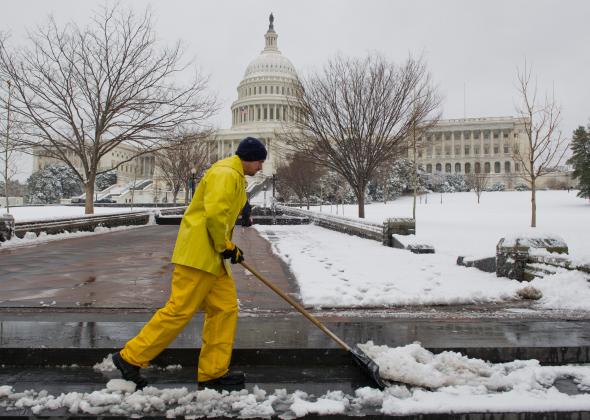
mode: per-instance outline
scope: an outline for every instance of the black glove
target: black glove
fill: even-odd
[[[233,249],[227,249],[225,250],[221,253],[224,259],[230,259],[231,264],[236,264],[241,262],[244,261],[244,254],[240,248],[236,246],[235,245]]]
[[[243,209],[241,214],[242,216],[241,221],[241,225],[244,227],[249,227],[253,225],[251,216],[252,208],[252,207],[249,202],[250,201],[247,201]]]

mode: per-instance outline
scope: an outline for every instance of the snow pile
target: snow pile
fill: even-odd
[[[9,240],[0,244],[1,249],[35,245],[66,239],[79,237],[83,237],[112,232],[135,229],[143,227],[142,225],[132,225],[128,226],[121,226],[109,228],[108,227],[98,226],[92,231],[65,232],[57,234],[49,235],[45,232],[40,232],[38,236],[35,232],[26,232],[23,238],[19,238],[15,235]]]
[[[111,372],[116,370],[117,369],[114,364],[112,360],[112,358],[113,354],[108,354],[103,360],[102,362],[96,363],[93,367],[94,370],[98,372]]]
[[[404,415],[422,413],[579,411],[590,411],[590,366],[541,366],[537,360],[526,360],[495,364],[467,357],[455,352],[445,352],[435,355],[416,343],[397,348],[390,348],[368,342],[359,346],[379,365],[382,376],[387,379],[411,383],[419,386],[395,384],[382,391],[367,387],[356,389],[353,396],[338,390],[329,391],[318,397],[299,390],[289,393],[284,389],[276,389],[271,394],[255,385],[251,391],[245,390],[228,392],[209,389],[190,391],[185,387],[159,389],[151,385],[140,391],[135,391],[135,384],[119,379],[111,379],[104,389],[87,392],[70,392],[54,396],[45,391],[27,390],[18,393],[9,385],[0,386],[0,408],[9,414],[13,411],[27,409],[34,415],[50,415],[54,409],[74,415],[110,415],[135,417],[153,414],[165,415],[169,418],[180,417],[207,417],[226,416],[244,418],[294,418],[311,414],[356,416],[370,414]],[[554,385],[558,379],[571,379],[577,386],[579,394],[571,395],[560,392]],[[107,367],[110,359],[106,357],[100,369]]]
[[[535,279],[528,284],[543,292],[543,297],[537,303],[538,307],[549,309],[580,310],[590,310],[590,275],[579,271],[564,271],[557,274],[547,276],[541,279]]]
[[[376,345],[371,341],[358,345],[365,353],[379,365],[381,375],[384,379],[427,388],[435,389],[447,387],[471,388],[473,393],[505,392],[517,389],[521,391],[533,392],[545,389],[552,386],[557,379],[565,377],[571,377],[584,388],[590,387],[590,367],[574,367],[562,366],[542,367],[537,360],[517,360],[513,362],[495,364],[478,359],[473,359],[456,352],[446,351],[439,354],[435,354],[423,348],[419,343],[415,343],[397,348]]]

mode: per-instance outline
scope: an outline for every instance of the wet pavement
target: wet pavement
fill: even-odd
[[[140,228],[19,248],[0,249],[0,382],[20,390],[41,386],[52,393],[100,390],[115,373],[95,372],[92,366],[123,345],[167,299],[172,266],[169,262],[178,226],[148,226]],[[310,308],[311,312],[349,345],[369,341],[394,347],[418,341],[431,351],[455,350],[469,356],[496,362],[535,358],[546,364],[590,363],[590,317],[587,313],[537,310],[528,301],[502,304],[338,310]],[[237,267],[234,271],[240,304],[240,315],[233,362],[248,373],[248,387],[299,389],[318,395],[337,389],[349,393],[367,382],[344,351],[243,268]],[[148,376],[157,387],[194,386],[194,371],[200,345],[201,315],[197,315],[169,348],[156,359]],[[272,254],[269,243],[260,237],[255,230],[236,227],[234,238],[254,267],[293,297],[298,297],[294,278],[282,261]],[[565,381],[559,385],[564,393],[577,393],[576,385]],[[183,367],[172,373],[161,368],[176,363]],[[29,411],[7,413],[0,409],[0,415],[31,415]]]

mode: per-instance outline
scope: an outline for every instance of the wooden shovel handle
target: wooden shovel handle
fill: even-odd
[[[246,262],[244,261],[239,263],[250,272],[292,306],[337,343],[344,349],[351,352],[351,348],[343,341],[325,326],[316,318],[308,312],[305,308],[292,298],[259,273]]]

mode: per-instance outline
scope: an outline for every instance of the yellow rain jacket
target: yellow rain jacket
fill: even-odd
[[[224,274],[224,267],[223,260],[220,254],[227,248],[227,244],[231,239],[234,225],[241,211],[247,200],[246,191],[246,183],[240,158],[235,155],[216,162],[205,174],[199,183],[192,200],[182,219],[171,263],[197,268],[217,276]]]

